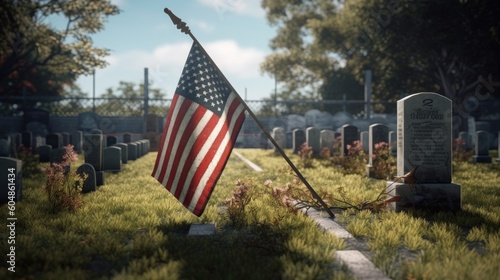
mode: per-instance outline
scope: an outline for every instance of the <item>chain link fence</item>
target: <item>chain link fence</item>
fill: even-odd
[[[121,98],[99,98],[77,97],[34,97],[12,96],[0,96],[0,116],[21,116],[24,109],[32,109],[34,108],[48,110],[52,116],[59,116],[66,117],[77,116],[81,113],[86,112],[94,112],[100,116],[119,117],[137,117],[144,116],[146,113],[166,116],[172,100],[168,99]],[[246,102],[249,108],[259,117],[276,117],[294,114],[304,115],[308,111],[314,109],[334,114],[338,112],[347,112],[357,119],[366,118],[367,105],[365,101],[359,100],[331,100],[315,101],[247,100]],[[373,102],[369,105],[371,112],[388,113],[393,113],[395,110],[395,103],[385,102]]]

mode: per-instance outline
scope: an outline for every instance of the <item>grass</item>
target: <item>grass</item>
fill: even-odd
[[[332,261],[334,252],[345,247],[344,241],[323,232],[305,215],[295,215],[274,204],[268,194],[271,190],[263,185],[265,179],[284,180],[276,169],[262,175],[255,173],[236,158],[231,157],[223,174],[202,217],[198,218],[189,212],[158,183],[150,175],[156,154],[151,153],[124,166],[120,174],[106,173],[106,184],[93,193],[85,194],[83,207],[75,212],[51,213],[46,196],[42,189],[45,179],[43,174],[23,178],[23,200],[16,204],[16,273],[9,272],[5,261],[1,263],[0,278],[49,279],[238,279],[243,277],[247,279],[350,279],[349,275]],[[235,227],[221,209],[222,201],[232,196],[237,179],[245,180],[254,186],[257,196],[249,203],[244,226]],[[186,235],[191,223],[217,223],[217,235],[204,237]],[[5,205],[0,208],[0,219],[6,221],[8,209]],[[7,242],[1,242],[0,250],[5,256],[9,248]],[[6,230],[0,231],[2,240],[7,240]]]
[[[67,212],[51,214],[42,186],[45,180],[41,174],[24,180],[24,199],[16,204],[16,274],[0,269],[0,278],[51,279],[262,279],[351,279],[350,275],[333,260],[334,251],[346,248],[344,241],[322,231],[306,215],[290,213],[270,197],[271,188],[264,185],[265,180],[272,180],[271,187],[282,187],[294,180],[285,161],[271,151],[252,149],[237,149],[240,153],[264,169],[262,173],[256,173],[236,157],[231,157],[217,185],[204,214],[199,218],[188,212],[160,185],[150,175],[156,154],[151,153],[124,166],[120,174],[106,173],[106,184],[95,192],[84,195],[84,206],[75,213]],[[500,258],[500,163],[482,164],[460,163],[454,167],[453,181],[462,185],[463,195],[463,206],[461,211],[454,213],[417,211],[410,213],[379,212],[346,210],[337,216],[337,221],[370,249],[370,259],[392,279],[498,279]],[[385,181],[366,178],[358,175],[346,175],[326,161],[315,159],[311,168],[301,168],[302,173],[316,190],[341,194],[354,205],[374,198],[385,188]],[[253,200],[245,207],[243,224],[234,224],[222,210],[223,201],[232,196],[238,179],[252,186]],[[217,235],[204,237],[186,236],[190,223],[216,223]],[[0,219],[6,221],[8,209],[5,205],[0,208]],[[0,252],[8,252],[8,245],[3,241],[0,246]],[[299,165],[299,156],[291,155],[292,161]],[[1,230],[2,240],[6,240],[6,230]]]

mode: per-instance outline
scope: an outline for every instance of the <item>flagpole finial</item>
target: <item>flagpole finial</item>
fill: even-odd
[[[190,35],[190,29],[185,22],[184,22],[178,17],[169,9],[168,8],[164,8],[164,12],[170,17],[174,25],[176,25],[177,29],[182,30],[180,31],[184,33]]]

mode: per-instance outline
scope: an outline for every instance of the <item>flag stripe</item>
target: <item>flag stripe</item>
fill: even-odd
[[[219,147],[225,148],[227,145],[228,139],[223,138],[228,134],[228,131],[234,129],[234,122],[228,126],[227,123],[227,115],[231,116],[237,108],[238,104],[233,102],[235,96],[231,96],[227,103],[229,106],[225,108],[225,111],[217,124],[213,129],[206,142],[195,160],[195,165],[192,166],[191,171],[188,176],[191,181],[190,184],[197,187],[190,189],[191,193],[188,195],[185,190],[179,199],[182,201],[186,195],[187,195],[187,200],[191,200],[194,191],[198,189],[200,184],[207,183],[202,181],[204,174],[211,174],[214,172],[214,168],[209,164],[212,162],[219,163],[220,157],[217,157]],[[231,119],[236,119],[236,117]]]

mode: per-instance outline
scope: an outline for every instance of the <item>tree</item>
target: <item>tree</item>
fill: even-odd
[[[28,95],[45,95],[58,96],[64,92],[64,86],[72,84],[80,74],[89,74],[96,68],[104,67],[106,63],[104,57],[108,55],[109,49],[95,47],[90,35],[102,30],[107,17],[119,13],[118,7],[114,5],[108,0],[83,1],[75,0],[8,0],[2,2],[0,36],[0,95],[14,95],[22,93]],[[64,28],[60,29],[48,23],[50,18],[64,18],[66,23]]]
[[[298,74],[292,73],[279,73],[290,86],[303,86],[309,84],[305,76],[312,72],[321,85],[320,90],[323,97],[327,96],[328,85],[337,72],[344,67],[362,84],[365,69],[371,69],[373,73],[373,96],[376,101],[395,101],[405,94],[423,91],[434,91],[449,97],[453,102],[454,108],[463,108],[455,111],[455,121],[477,112],[478,102],[490,97],[500,97],[499,91],[493,88],[500,86],[500,69],[496,64],[500,59],[500,19],[496,16],[500,9],[500,2],[493,0],[453,0],[431,1],[389,0],[380,1],[374,0],[327,1],[323,0],[266,0],[261,4],[266,9],[269,23],[280,27],[278,33],[270,44],[277,53],[268,57],[262,67],[264,71],[271,73],[269,66],[279,56],[291,57],[295,59],[287,62],[292,69],[298,64],[305,69]],[[326,61],[321,61],[319,65],[309,64],[312,57],[320,57]],[[287,67],[279,68],[284,72]]]

